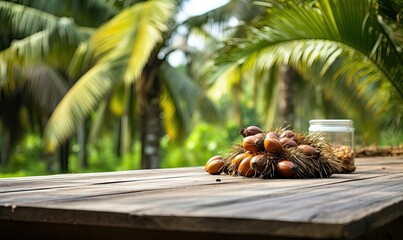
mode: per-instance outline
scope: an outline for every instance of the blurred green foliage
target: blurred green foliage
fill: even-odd
[[[235,143],[240,142],[239,127],[237,124],[229,122],[224,126],[217,126],[205,123],[201,123],[195,126],[194,130],[184,142],[180,143],[175,143],[164,137],[161,142],[163,153],[162,167],[166,168],[196,166],[203,166],[207,160],[213,156],[219,154],[225,155],[225,151]],[[48,158],[43,154],[41,138],[34,134],[29,134],[24,139],[16,148],[7,167],[0,167],[0,178],[54,174],[58,173],[57,159],[55,156]],[[88,148],[89,168],[86,169],[80,166],[79,160],[77,156],[79,148],[76,144],[72,146],[69,161],[71,173],[132,170],[140,168],[140,157],[133,153],[140,153],[139,149],[135,149],[131,152],[119,157],[114,153],[114,142],[113,137],[106,135],[99,140],[96,146],[91,146]],[[397,146],[402,144],[403,136],[397,134],[391,129],[382,135],[381,146]],[[134,148],[140,148],[138,143]]]
[[[13,13],[17,15],[12,19],[20,19],[14,24],[21,30],[22,28],[25,36],[14,36],[14,31],[10,32],[6,21],[3,21],[5,29],[2,33],[3,39],[7,44],[2,45],[0,40],[0,49],[2,50],[9,47],[14,40],[22,40],[9,51],[8,54],[15,53],[9,60],[12,63],[18,63],[19,57],[23,56],[21,49],[25,49],[25,53],[29,56],[33,53],[38,53],[38,56],[34,55],[31,59],[35,59],[34,63],[37,64],[39,56],[44,57],[43,63],[49,64],[45,66],[35,67],[33,73],[26,76],[36,76],[37,79],[46,79],[49,81],[29,81],[30,85],[25,85],[18,88],[15,94],[7,95],[9,90],[14,88],[14,82],[7,87],[9,88],[0,89],[0,110],[1,116],[5,119],[7,123],[3,129],[0,128],[0,133],[7,133],[8,138],[0,139],[0,143],[4,143],[13,142],[12,147],[12,153],[10,161],[5,165],[0,166],[0,177],[15,177],[31,175],[35,175],[54,174],[59,173],[59,157],[57,154],[51,155],[45,155],[44,150],[43,134],[42,132],[46,118],[53,109],[44,109],[47,111],[40,111],[39,104],[48,107],[59,102],[65,92],[61,90],[60,95],[52,100],[44,93],[53,93],[49,96],[55,96],[56,91],[54,91],[57,81],[64,84],[69,80],[65,79],[71,69],[67,66],[72,58],[73,50],[90,36],[91,32],[95,30],[87,27],[83,28],[79,27],[76,23],[83,26],[92,26],[96,27],[117,13],[118,9],[124,8],[119,3],[113,8],[110,9],[106,6],[101,5],[96,8],[105,13],[101,16],[93,17],[96,14],[91,14],[83,7],[76,7],[76,9],[66,16],[71,17],[75,21],[71,21],[64,17],[58,19],[58,10],[64,9],[64,3],[68,5],[68,2],[63,2],[47,5],[41,4],[35,5],[44,1],[8,1],[11,2],[28,2],[35,8],[42,5],[46,8],[41,10],[53,10],[48,12],[56,15],[51,17],[47,15],[42,19],[37,17],[42,15],[32,12],[34,14],[24,14],[27,23],[34,23],[33,19],[41,19],[45,23],[49,22],[53,26],[58,26],[47,30],[54,34],[49,35],[41,33],[34,38],[38,40],[38,36],[44,39],[36,42],[39,46],[47,40],[58,40],[53,43],[49,56],[42,56],[42,51],[31,51],[31,45],[30,36],[33,32],[37,31],[28,24],[24,24],[19,5],[16,9],[14,3],[7,3],[7,1],[2,1],[2,7],[4,10],[0,16],[5,18],[7,13]],[[237,70],[228,85],[227,94],[232,96],[222,96],[218,103],[221,112],[225,115],[228,120],[220,125],[212,125],[199,121],[195,121],[195,125],[192,132],[186,139],[181,142],[176,142],[165,135],[161,140],[162,154],[162,162],[161,167],[169,168],[173,167],[196,166],[204,165],[207,159],[218,154],[224,154],[228,147],[241,140],[238,133],[240,128],[249,125],[254,125],[263,126],[262,120],[257,110],[259,103],[262,107],[262,112],[267,111],[269,105],[277,102],[268,100],[266,92],[259,94],[258,89],[267,89],[261,85],[254,85],[252,80],[258,76],[247,76],[238,72],[238,68],[234,68]],[[78,156],[80,152],[80,146],[74,139],[70,141],[69,168],[70,173],[129,170],[140,168],[141,154],[139,137],[133,137],[134,144],[128,143],[127,145],[132,147],[127,151],[120,151],[123,156],[118,156],[117,146],[125,144],[117,144],[120,140],[115,136],[117,131],[115,127],[111,127],[121,120],[115,122],[105,117],[98,118],[105,120],[107,126],[95,143],[91,142],[88,146],[88,168],[82,166]],[[399,52],[401,52],[401,44],[403,43],[401,33],[400,18],[402,9],[396,0],[396,5],[386,5],[395,1],[380,1],[380,13],[382,13],[386,23],[396,21],[396,23],[388,25],[388,29],[391,33],[391,38],[395,40],[399,47]],[[380,146],[385,145],[402,145],[403,133],[398,127],[393,129],[393,124],[389,124],[381,130],[374,128],[380,137],[376,139]],[[114,115],[122,117],[126,109],[133,109],[128,104],[128,108],[123,104],[126,98],[134,98],[134,96],[124,96],[125,92],[131,93],[130,89],[123,90],[115,92],[109,103],[112,115]],[[298,126],[304,131],[306,127],[307,121],[311,116],[307,109],[318,109],[316,96],[305,103],[306,108],[300,107],[301,110],[296,110],[296,120],[300,122]],[[401,95],[397,95],[396,99],[391,99],[397,103],[390,102],[385,100],[386,105],[382,106],[394,111],[384,111],[391,122],[399,122],[401,118]],[[364,117],[364,121],[360,123],[356,120],[354,120],[357,127],[356,136],[356,141],[357,145],[366,145],[372,143],[364,142],[364,136],[368,134],[375,121],[369,121]],[[313,88],[308,88],[304,90],[306,83],[301,81],[297,87],[298,92],[294,92],[294,101],[300,106],[310,95],[314,96]],[[200,60],[209,62],[211,56],[207,54],[206,60],[198,55],[191,60],[195,61],[193,66],[184,65],[179,68],[183,73],[189,68],[196,72],[193,76],[203,75],[200,70],[205,70],[204,67],[205,62],[201,65],[194,60]],[[304,12],[294,9],[288,10],[297,11],[289,16],[297,16],[300,12],[302,19],[309,19],[306,26],[313,26],[310,18],[306,18],[303,13],[312,13],[312,16],[318,16],[316,11]],[[274,125],[277,127],[285,127],[280,114],[271,114],[274,118]],[[294,29],[301,29],[296,27],[288,27],[292,32],[280,31],[279,32],[285,33],[284,39],[288,39],[287,41],[281,40],[280,43],[287,42],[292,42],[288,38],[293,36]],[[57,34],[57,31],[73,34],[66,39],[75,41],[69,42],[72,45],[65,45],[63,36]],[[345,100],[341,101],[340,98],[336,97],[337,103],[344,102],[348,109],[354,110],[351,105],[353,102]],[[288,18],[288,15],[281,15],[286,12],[282,8],[278,10],[279,20]],[[325,101],[323,108],[330,112],[336,108]],[[340,23],[345,23],[346,30],[353,26],[355,26],[345,19],[341,18]],[[180,80],[182,75],[177,74],[172,77],[175,81],[175,87]],[[367,96],[375,95],[376,92],[371,87],[362,93],[371,93]],[[262,29],[261,35],[271,36],[266,30],[272,28],[266,27]],[[21,141],[18,141],[18,145],[14,148],[15,139],[20,135],[24,135]],[[370,55],[375,56],[376,47],[369,47]],[[197,16],[188,23],[197,22],[206,17],[202,15],[200,20]],[[336,91],[332,88],[328,88],[320,87],[319,90],[329,89],[334,92],[339,93],[344,93],[344,91]],[[38,98],[39,105],[31,105],[34,97]],[[300,40],[300,31],[295,31],[295,40]],[[33,91],[30,95],[25,92],[30,89],[39,89],[42,91]],[[234,54],[235,63],[238,64],[240,57]],[[56,51],[60,46],[70,51]],[[56,131],[60,126],[60,121],[56,121],[55,127]],[[392,62],[391,66],[395,67],[395,63],[388,55],[389,62]],[[257,16],[256,12],[251,11],[251,18]],[[135,129],[132,133],[133,136],[138,134],[139,130]],[[121,50],[118,54],[126,54],[126,50]],[[242,85],[241,76],[247,80]],[[295,18],[295,23],[300,24],[299,18]],[[255,42],[251,42],[254,51],[256,46]],[[10,55],[4,54],[4,59],[8,59]],[[213,52],[217,49],[212,48],[206,50]],[[228,4],[228,8],[232,6],[236,7],[236,4]],[[373,111],[368,111],[370,117],[373,115]],[[401,81],[396,80],[396,85],[400,85]],[[379,46],[379,38],[374,38]],[[132,120],[133,126],[137,120],[133,118]],[[359,1],[349,3],[353,6]],[[267,64],[252,64],[257,66],[266,65]],[[128,5],[138,1],[129,1]],[[364,37],[357,40],[369,40]],[[186,110],[191,110],[194,108],[189,106]],[[33,70],[30,68],[26,71],[29,73]],[[268,43],[273,44],[272,40],[269,39]],[[376,63],[384,63],[383,59]],[[173,68],[167,68],[172,73]],[[129,131],[122,130],[123,133],[128,133]],[[74,17],[76,11],[79,16]],[[402,75],[396,74],[398,79]],[[61,117],[66,118],[64,112]],[[188,127],[194,124],[189,122]],[[351,10],[347,6],[345,10]],[[53,67],[50,63],[56,63]],[[36,124],[28,124],[33,121]],[[375,31],[370,30],[368,34]],[[361,46],[361,44],[357,44],[354,46]],[[64,56],[63,61],[59,60]],[[182,93],[181,96],[188,96]],[[359,5],[356,9],[361,9]],[[130,29],[130,24],[126,26]],[[390,52],[382,50],[380,52]],[[308,51],[304,53],[312,54]],[[303,97],[298,97],[299,93]],[[71,99],[81,99],[72,97]],[[7,152],[3,150],[3,155]],[[242,19],[247,22],[248,19]],[[54,60],[57,55],[57,61]],[[261,104],[266,102],[270,104]],[[255,31],[251,32],[256,35]],[[242,0],[238,3],[242,4]],[[240,45],[236,43],[236,47]],[[205,53],[204,49],[201,53]],[[318,53],[321,51],[313,51]],[[388,93],[386,89],[384,93]],[[354,113],[359,111],[351,111]],[[96,19],[96,22],[91,22]],[[284,52],[285,49],[279,52]],[[72,64],[73,67],[77,65]],[[116,76],[112,78],[115,80]],[[258,98],[262,96],[265,98]],[[376,100],[381,99],[377,97]],[[374,103],[377,101],[370,101]]]
[[[41,143],[41,139],[39,136],[31,134],[26,136],[16,148],[15,152],[13,154],[8,166],[0,166],[0,177],[17,177],[31,175],[40,175],[47,174],[46,167],[46,163],[43,158],[42,151]]]
[[[234,124],[229,123],[227,127],[219,127],[206,124],[201,124],[197,125],[189,137],[185,140],[183,144],[179,144],[172,142],[166,137],[162,139],[163,158],[162,167],[198,166],[202,165],[211,157],[218,154],[222,154],[230,146],[240,140],[238,132],[239,128]]]
[[[197,125],[191,135],[182,143],[175,143],[170,141],[168,137],[164,137],[161,143],[163,154],[162,167],[166,168],[204,165],[205,161],[214,155],[220,154],[231,145],[240,140],[239,129],[235,124],[230,123],[225,127],[221,127],[205,124],[206,123]],[[133,153],[140,153],[139,149],[134,149],[132,153],[128,153],[120,157],[117,156],[114,150],[114,142],[112,137],[106,135],[93,146],[88,147],[88,153],[89,169],[82,168],[78,158],[79,146],[76,144],[72,145],[69,160],[69,165],[70,173],[131,170],[140,168],[140,157]],[[41,137],[31,134],[26,136],[17,147],[11,158],[8,167],[0,167],[0,177],[14,177],[53,174],[58,173],[58,162],[56,156],[47,159],[43,152]],[[138,144],[134,148],[141,148]]]

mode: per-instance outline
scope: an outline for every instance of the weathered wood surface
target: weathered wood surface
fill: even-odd
[[[356,158],[357,172],[350,174],[336,174],[324,179],[275,179],[265,180],[221,175],[215,176],[205,173],[202,167],[169,169],[127,171],[106,173],[76,174],[0,179],[0,233],[8,223],[51,223],[75,226],[109,227],[150,231],[166,231],[209,234],[208,233],[281,237],[340,239],[353,239],[403,217],[403,157],[383,157],[381,158]]]

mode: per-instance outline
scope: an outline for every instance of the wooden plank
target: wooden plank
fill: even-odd
[[[134,186],[130,186],[128,187],[130,188],[125,190],[128,191],[141,191],[150,190],[154,189],[151,187],[149,190],[148,186],[144,186],[144,183],[142,183],[139,188],[135,188],[139,186],[135,186],[134,189],[129,189]],[[104,194],[107,195],[111,195],[117,192],[117,194],[124,192],[125,189],[123,189],[114,186],[117,186],[116,185],[113,186],[115,187],[111,188],[112,190],[112,192],[108,192]],[[88,194],[88,192],[94,191],[98,189],[98,188],[94,188],[94,186],[91,186],[87,191],[84,187],[83,191],[86,194]],[[175,187],[175,181],[170,180],[168,185],[174,185],[174,186],[170,187],[173,188]],[[151,182],[151,185],[157,184],[157,188],[155,189],[161,188],[160,183],[156,182],[156,183]],[[95,196],[99,195],[99,193],[95,193],[95,195],[85,195],[82,197],[89,196],[87,197]],[[180,181],[177,181],[180,183],[179,187],[182,187],[186,182],[184,183]],[[109,189],[109,188],[109,187],[105,185],[105,188],[100,188],[103,192],[104,189]],[[234,181],[232,182],[238,182],[233,178],[228,178]],[[44,196],[42,192],[41,192],[37,195]],[[193,180],[192,185],[195,185],[195,183]],[[293,180],[293,183],[299,183],[294,181],[296,180]],[[244,179],[239,179],[244,182]],[[355,175],[350,175],[353,176],[357,176]],[[313,180],[316,181],[316,180],[317,179]],[[163,186],[162,186],[163,188],[165,187]],[[75,191],[75,189],[72,190]],[[65,192],[67,191],[62,191]]]
[[[247,179],[240,177],[233,177],[226,175],[220,176],[221,182],[216,182],[217,176],[206,175],[200,168],[197,176],[191,175],[190,176],[165,178],[139,179],[133,176],[133,180],[125,179],[121,181],[116,180],[105,182],[106,180],[101,184],[96,183],[87,185],[67,186],[61,189],[58,187],[19,191],[9,191],[1,195],[0,203],[5,204],[12,202],[15,204],[30,203],[45,201],[63,201],[88,198],[91,200],[95,197],[104,195],[108,197],[115,195],[119,198],[124,194],[134,193],[138,197],[140,193],[155,193],[160,194],[160,191],[172,191],[177,188],[180,190],[186,186],[186,190],[195,189],[196,193],[201,192],[205,187],[207,192],[214,188],[210,185],[221,186],[219,191],[227,190],[224,192],[238,191],[248,187],[249,191],[254,191],[253,188],[267,188],[267,190],[271,190],[292,191],[296,188],[302,188],[327,185],[333,183],[343,181],[349,181],[355,178],[363,178],[360,174],[345,175],[324,179],[277,179],[273,180]],[[365,178],[380,176],[380,174],[366,174]],[[264,189],[260,191],[267,191]],[[246,187],[242,186],[249,185]]]
[[[177,169],[169,169],[147,170],[124,171],[118,172],[94,173],[70,174],[64,174],[45,176],[24,177],[18,178],[8,178],[0,179],[1,188],[0,193],[24,191],[32,191],[44,189],[59,188],[74,186],[79,186],[114,183],[117,182],[131,181],[129,182],[157,179],[167,179],[191,176],[196,176],[200,175],[200,170],[197,168],[181,168]]]
[[[186,169],[185,173],[181,173],[182,168],[176,173],[162,171],[162,174],[155,173],[156,170],[142,171],[138,174],[134,171],[125,173],[121,176],[116,173],[107,173],[106,177],[97,176],[93,177],[87,174],[79,175],[75,175],[76,179],[71,179],[73,175],[67,175],[69,182],[65,180],[58,180],[54,183],[53,176],[50,181],[34,181],[37,177],[28,181],[19,181],[18,184],[14,184],[15,190],[2,191],[10,194],[3,194],[0,203],[8,203],[15,200],[15,203],[27,202],[32,201],[36,202],[44,198],[47,200],[55,200],[60,199],[64,200],[105,195],[109,196],[115,194],[120,195],[124,193],[147,191],[151,191],[161,189],[168,189],[181,188],[185,186],[197,188],[202,185],[228,184],[224,186],[227,187],[230,183],[235,184],[235,189],[228,189],[228,191],[237,191],[238,184],[249,184],[254,181],[258,185],[264,182],[271,182],[275,181],[277,185],[269,186],[285,190],[291,190],[295,187],[313,186],[317,184],[328,184],[331,182],[348,181],[352,179],[365,177],[366,178],[378,176],[384,174],[392,168],[383,169],[379,168],[369,172],[367,170],[363,176],[361,169],[353,174],[341,174],[327,179],[275,180],[245,179],[241,177],[232,177],[224,175],[216,176],[211,176],[203,172],[202,168],[198,168]],[[401,170],[395,167],[393,170],[397,172]],[[221,179],[221,182],[216,182],[217,177]],[[146,172],[145,177],[142,172]],[[21,199],[19,196],[25,196]],[[34,185],[36,188],[31,189]],[[62,190],[61,194],[57,193]],[[111,175],[114,177],[107,176]]]
[[[167,202],[163,203],[158,203],[150,208],[153,209],[159,214],[157,215],[166,215],[168,216],[178,212],[178,209],[175,208],[176,207],[183,205],[187,205],[182,201],[177,202],[171,199]],[[154,207],[160,205],[165,206],[173,206],[175,209],[174,208],[174,213],[166,212],[166,211],[161,214],[161,211],[165,210],[163,209],[159,209]],[[190,202],[196,202],[199,196],[196,196],[195,199],[188,198],[188,196],[182,196],[184,200],[185,199],[189,199]],[[234,214],[239,216],[240,217],[237,213],[232,207],[228,212],[229,215],[233,215]],[[147,215],[147,213],[145,212],[138,212],[135,214]],[[290,230],[287,227],[283,233],[288,233],[286,232]],[[276,231],[279,232],[279,230],[284,229],[276,227]],[[217,209],[213,209],[212,213],[216,213],[217,212]],[[98,204],[94,204],[94,202],[92,200],[91,203],[97,206],[101,206]],[[258,212],[260,211],[252,208],[252,211]],[[267,200],[263,199],[258,200],[261,201],[265,202]],[[186,213],[189,209],[186,209],[182,212]],[[207,217],[211,216],[211,212],[206,216]],[[218,211],[222,217],[223,213]],[[248,224],[243,224],[244,226],[248,226]],[[61,206],[57,208],[63,208],[63,206]],[[303,229],[307,229],[305,225]],[[267,203],[270,205],[271,203],[272,202]],[[230,231],[233,231],[231,228]],[[62,203],[63,205],[66,203]],[[250,205],[254,205],[253,203]],[[307,197],[310,198],[310,196]],[[276,201],[273,202],[276,203]],[[120,202],[119,206],[121,204]],[[293,208],[292,211],[294,211]],[[182,224],[181,224],[182,226],[184,225]],[[245,221],[248,222],[250,221]],[[140,226],[143,227],[145,226]]]
[[[225,175],[213,176],[204,173],[202,168],[175,169],[163,171],[159,170],[130,171],[122,173],[86,174],[51,176],[47,184],[47,177],[38,177],[0,181],[0,190],[5,185],[8,189],[0,193],[0,219],[10,219],[24,221],[46,222],[145,229],[153,229],[175,231],[211,232],[230,234],[246,234],[303,237],[352,238],[383,225],[403,215],[403,190],[402,158],[388,158],[391,160],[374,159],[357,160],[358,171],[352,174],[337,174],[325,179],[275,179],[271,180],[249,179]],[[33,191],[28,186],[37,186]],[[13,191],[12,186],[18,187]]]
[[[101,184],[128,182],[141,182],[156,179],[165,179],[180,178],[189,176],[202,177],[201,173],[203,172],[202,168],[182,168],[180,169],[168,169],[146,170],[115,172],[106,173],[84,174],[68,174],[48,176],[31,177],[4,179],[0,179],[1,186],[0,193],[27,191],[33,191],[45,189],[61,188],[83,186]],[[397,172],[402,170],[403,166],[400,165],[396,166],[392,165],[397,161],[388,162],[383,160],[382,166],[378,164],[371,167],[366,167],[366,171],[371,170],[371,172]],[[362,164],[360,160],[358,166],[359,168]],[[352,176],[356,176],[354,173]],[[218,178],[223,177],[221,176],[217,177]]]

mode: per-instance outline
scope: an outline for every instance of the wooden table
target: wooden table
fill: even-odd
[[[46,176],[0,179],[0,235],[2,239],[14,239],[18,238],[33,239],[46,237],[50,239],[234,239],[403,239],[403,156],[398,157],[366,158],[356,158],[357,172],[350,174],[336,174],[324,179],[276,179],[266,180],[220,175],[216,176],[205,173],[202,167],[81,174],[70,174]]]

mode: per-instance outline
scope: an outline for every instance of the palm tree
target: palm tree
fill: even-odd
[[[38,124],[37,131],[42,132],[45,124],[53,110],[75,79],[67,79],[67,70],[71,59],[79,43],[87,39],[93,31],[92,27],[100,24],[110,18],[117,11],[104,1],[73,1],[49,2],[45,0],[31,1],[18,0],[20,1],[0,1],[0,19],[3,24],[0,27],[1,40],[0,45],[0,90],[1,96],[0,105],[5,106],[1,108],[0,121],[2,125],[3,144],[2,159],[3,164],[7,161],[11,147],[17,142],[19,136],[18,132],[24,130],[22,122],[27,120],[20,117],[20,112],[27,109],[29,119],[28,124],[34,126]],[[62,162],[62,168],[66,168],[68,153],[62,150],[61,154]],[[98,16],[92,20],[89,15]],[[9,132],[13,133],[11,138]]]
[[[164,0],[156,0],[136,3],[126,8],[98,29],[94,33],[88,41],[81,44],[72,61],[69,76],[78,79],[56,108],[51,117],[45,129],[45,134],[48,150],[52,151],[76,130],[76,124],[84,120],[95,108],[101,101],[111,95],[116,88],[120,87],[133,94],[133,97],[125,94],[125,102],[129,104],[135,101],[139,115],[142,147],[142,168],[154,168],[159,167],[160,155],[159,141],[163,128],[171,138],[178,138],[189,128],[188,119],[196,109],[204,112],[204,116],[209,116],[213,119],[219,116],[211,103],[196,84],[184,74],[177,71],[166,61],[165,49],[170,45],[170,41],[175,29],[175,16],[182,1]],[[130,98],[136,99],[129,102]],[[85,68],[89,70],[83,72]]]
[[[319,98],[323,98],[331,109],[327,108],[329,116],[343,116],[353,118],[364,137],[375,136],[381,124],[393,122],[398,125],[401,120],[403,88],[403,63],[400,44],[396,41],[397,37],[393,33],[378,12],[378,2],[368,0],[350,1],[319,0],[321,1],[299,1],[276,5],[266,4],[266,14],[249,32],[243,39],[230,39],[225,46],[219,53],[217,60],[220,64],[216,71],[225,74],[231,73],[232,69],[246,73],[253,73],[262,76],[254,80],[261,86],[256,93],[260,98],[262,113],[268,113],[272,125],[275,114],[273,110],[277,104],[278,84],[276,78],[267,77],[276,72],[278,67],[284,64],[292,67],[300,73],[306,83],[315,86],[314,90],[320,93]],[[314,94],[302,90],[296,90],[294,97],[304,101],[309,104],[298,103],[311,107],[310,103],[315,102]],[[315,116],[315,112],[311,108],[309,116]]]

